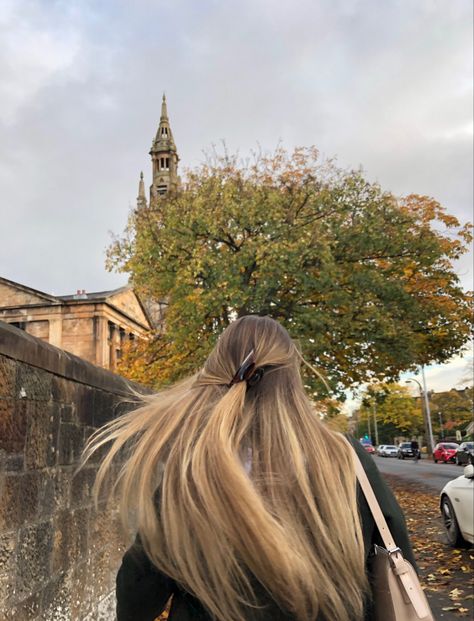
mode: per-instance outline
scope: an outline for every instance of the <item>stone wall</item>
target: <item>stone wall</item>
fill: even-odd
[[[103,498],[97,513],[94,509],[90,495],[99,457],[73,477],[85,440],[94,429],[134,406],[122,400],[130,396],[124,379],[44,342],[4,322],[0,322],[0,621],[108,621],[114,619],[114,580],[126,543],[114,510],[107,508]]]

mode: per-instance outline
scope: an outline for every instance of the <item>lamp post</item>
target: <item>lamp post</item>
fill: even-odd
[[[439,416],[440,430],[441,439],[444,440],[444,435],[443,424],[442,413],[440,410],[438,413]]]
[[[425,425],[425,431],[427,438],[429,451],[432,456],[434,447],[434,442],[432,430],[431,420],[431,416],[428,398],[427,397],[426,389],[424,391],[422,386],[418,380],[413,378],[406,380],[406,383],[415,382],[419,386],[420,392],[420,401],[422,409],[422,414],[424,419]],[[425,389],[426,387],[426,383],[424,379],[424,371],[422,366],[422,376],[424,381]],[[425,404],[425,408],[423,408],[423,399]]]
[[[430,408],[426,381],[424,367],[425,366],[421,365],[422,378],[423,386],[423,390],[426,410],[431,444],[433,451],[434,449],[434,442],[432,429],[432,425]]]
[[[374,424],[375,440],[376,445],[377,447],[379,443],[378,430],[377,418],[376,405],[376,404],[374,400],[373,407]]]

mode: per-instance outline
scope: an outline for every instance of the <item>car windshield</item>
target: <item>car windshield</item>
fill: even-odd
[[[442,448],[449,449],[454,449],[458,448],[459,445],[455,443],[445,443],[441,445]]]
[[[402,448],[411,448],[411,443],[403,443],[399,446]]]
[[[383,448],[390,449],[395,449],[395,451],[397,447],[393,445],[387,445]]]
[[[474,442],[468,442],[465,444],[465,448],[468,449],[474,449]]]

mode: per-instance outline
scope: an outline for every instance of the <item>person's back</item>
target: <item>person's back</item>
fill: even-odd
[[[99,470],[95,488],[97,494],[114,458],[125,449],[126,458],[119,475],[120,506],[126,523],[130,511],[134,510],[138,534],[134,545],[126,553],[117,577],[117,621],[153,621],[173,596],[169,621],[205,620],[216,619],[220,621],[357,620],[370,617],[369,588],[365,567],[371,544],[377,537],[371,515],[356,485],[351,450],[345,439],[324,426],[305,392],[300,375],[301,356],[285,329],[269,317],[248,316],[235,321],[224,331],[200,373],[148,399],[142,407],[109,424],[89,442],[84,459],[110,439],[114,441]],[[398,505],[361,448],[353,443],[368,473],[398,545],[412,561],[410,547]]]
[[[419,444],[417,440],[415,439],[414,438],[411,442],[411,447],[414,457],[414,458],[416,461],[421,457],[419,448]]]

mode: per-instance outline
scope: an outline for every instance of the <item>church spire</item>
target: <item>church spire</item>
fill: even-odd
[[[137,200],[137,208],[143,207],[147,207],[147,202],[146,198],[144,180],[143,172],[140,173],[139,190]]]
[[[166,97],[163,93],[161,108],[161,113],[159,127],[150,151],[153,167],[153,182],[150,188],[150,205],[155,201],[157,196],[166,194],[169,191],[176,191],[178,184],[177,170],[179,158],[170,125],[168,115]]]
[[[161,110],[161,114],[160,121],[163,120],[169,121],[168,120],[167,105],[165,92],[164,94],[163,92]]]

